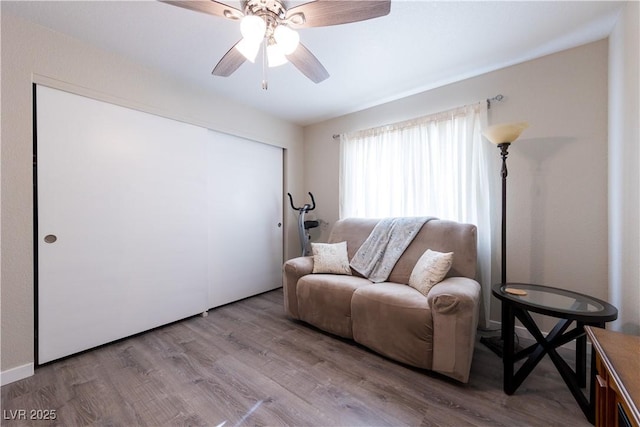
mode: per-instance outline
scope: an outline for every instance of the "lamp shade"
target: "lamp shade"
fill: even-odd
[[[510,143],[516,140],[525,129],[529,127],[528,122],[520,122],[516,123],[509,123],[493,125],[483,131],[483,135],[491,142],[495,144]]]

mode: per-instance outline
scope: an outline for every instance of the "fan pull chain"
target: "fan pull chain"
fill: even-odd
[[[267,71],[268,67],[267,66],[267,60],[266,47],[267,43],[266,38],[263,44],[262,43],[263,51],[262,72],[263,76],[262,83],[262,89],[264,90],[268,90]]]

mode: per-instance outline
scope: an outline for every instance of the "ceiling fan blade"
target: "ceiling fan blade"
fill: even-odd
[[[391,1],[389,0],[317,0],[312,2],[306,3],[289,9],[286,14],[286,19],[291,19],[290,24],[295,28],[318,27],[335,25],[356,22],[380,17],[389,14]],[[300,22],[299,18],[300,14],[304,15],[304,22]]]
[[[296,49],[292,54],[286,56],[289,61],[300,71],[307,77],[315,83],[319,83],[328,78],[329,74],[322,64],[319,61],[305,46],[300,43]]]
[[[232,19],[239,19],[244,16],[243,12],[234,7],[228,5],[214,0],[158,0],[161,2],[168,4],[212,15]]]
[[[245,56],[236,49],[236,45],[241,42],[238,42],[225,54],[215,67],[212,72],[212,74],[217,76],[228,77],[240,67],[246,60]]]

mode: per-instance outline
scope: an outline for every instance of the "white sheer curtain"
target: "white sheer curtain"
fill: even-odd
[[[480,326],[488,328],[491,278],[492,220],[494,209],[491,196],[494,191],[489,168],[492,163],[489,156],[494,154],[491,144],[481,138],[481,129],[486,124],[487,108],[485,102],[476,104],[392,125],[341,135],[340,196],[340,217],[433,216],[443,219],[475,224],[478,229],[478,279],[481,284],[483,301],[480,318]]]

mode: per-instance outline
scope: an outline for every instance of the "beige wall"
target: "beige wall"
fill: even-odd
[[[640,3],[636,1],[627,3],[614,30],[609,39],[609,215],[609,254],[610,258],[609,293],[612,303],[619,308],[619,317],[614,327],[627,333],[640,335],[640,157],[640,128],[639,124],[640,110]]]
[[[492,123],[526,120],[532,125],[511,148],[508,160],[508,280],[544,284],[570,289],[606,299],[608,271],[607,254],[607,40],[593,43],[537,59],[311,126],[305,127],[305,187],[318,196],[318,217],[332,224],[338,217],[339,145],[331,135],[390,123],[443,110],[501,94],[505,95],[505,101],[493,104],[488,121]],[[499,320],[499,305],[494,298],[492,302],[492,320]],[[494,275],[493,283],[500,281],[499,275]],[[499,199],[487,204],[499,204]]]
[[[2,159],[1,216],[1,317],[0,370],[4,373],[15,368],[23,369],[34,362],[34,279],[32,161],[32,83],[37,82],[213,129],[286,148],[285,190],[298,195],[302,195],[302,149],[303,133],[300,127],[203,91],[199,88],[187,86],[167,76],[141,66],[124,58],[100,50],[76,40],[10,16],[5,11],[2,15],[1,109],[2,119],[1,139]],[[286,257],[298,254],[296,222],[287,217]]]

